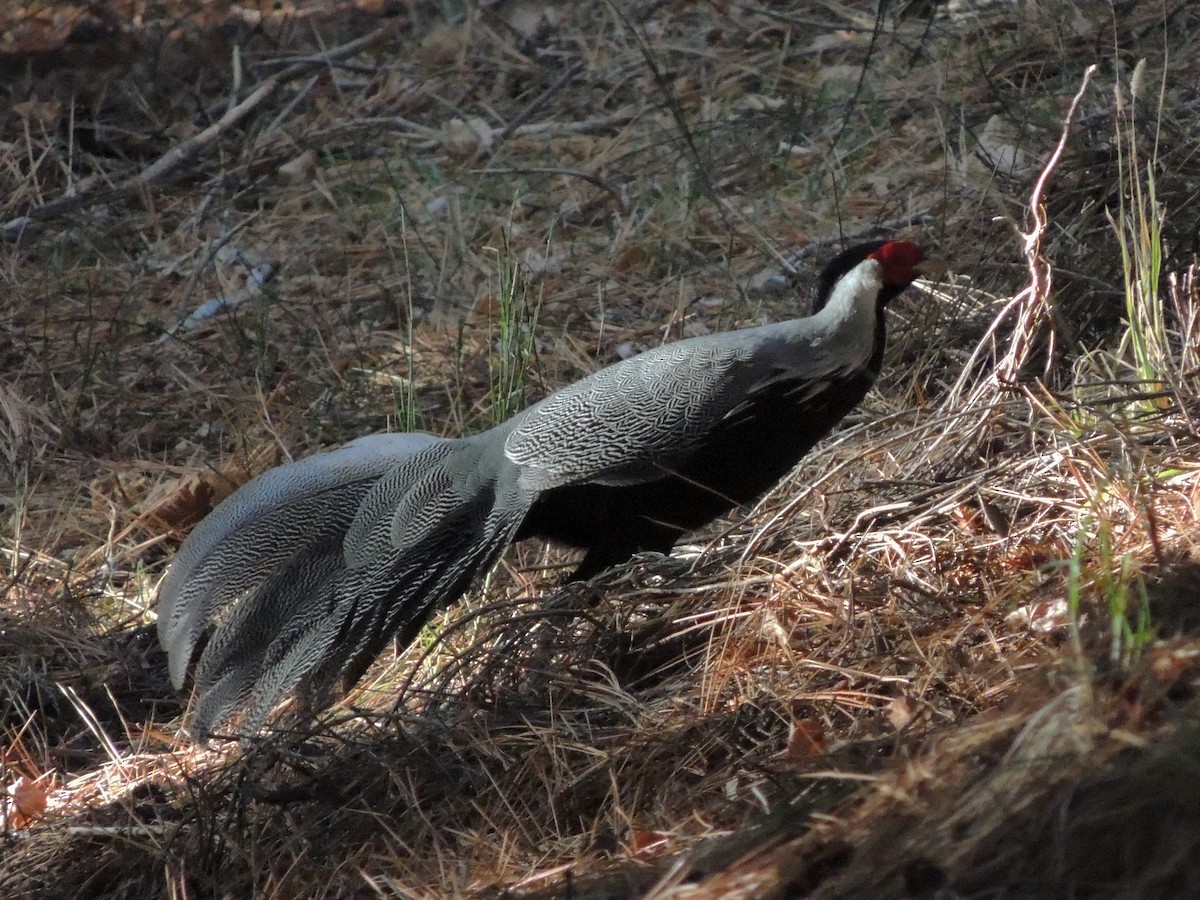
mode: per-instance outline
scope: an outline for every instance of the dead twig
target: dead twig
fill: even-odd
[[[580,179],[610,194],[615,200],[619,209],[624,213],[628,208],[628,199],[623,190],[614,183],[591,173],[576,169],[564,167],[506,167],[498,169],[483,169],[473,170],[472,174],[483,176],[542,175],[555,175]]]
[[[241,102],[231,106],[220,119],[197,134],[169,150],[143,170],[106,190],[99,188],[103,181],[92,179],[78,185],[73,192],[51,200],[23,215],[0,225],[0,240],[11,241],[29,239],[31,225],[71,212],[89,203],[111,202],[135,195],[179,172],[262,105],[282,85],[311,72],[314,68],[323,67],[333,60],[354,55],[372,44],[391,30],[385,26],[317,57],[307,58],[266,79]]]
[[[583,68],[580,63],[569,68],[564,72],[547,88],[524,108],[496,134],[494,143],[479,155],[493,155],[506,140],[511,136],[551,99],[573,80]]]
[[[1025,300],[1018,307],[1017,321],[1006,353],[994,371],[993,382],[996,386],[1013,383],[1029,360],[1036,334],[1052,317],[1050,294],[1052,283],[1052,268],[1042,253],[1044,237],[1049,223],[1043,199],[1046,185],[1061,159],[1078,106],[1097,67],[1094,63],[1085,70],[1080,86],[1065,116],[1059,142],[1036,182],[1030,198],[1028,217],[1030,224],[1029,231],[1020,232],[1030,277],[1029,285],[1017,296]],[[1043,374],[1047,376],[1054,357],[1054,337],[1051,331]]]
[[[929,452],[932,457],[942,442],[957,434],[966,434],[969,442],[980,442],[986,434],[985,423],[992,414],[996,394],[1014,384],[1032,356],[1036,335],[1052,317],[1050,298],[1053,269],[1043,255],[1043,239],[1049,222],[1043,199],[1046,186],[1061,159],[1079,105],[1097,66],[1091,65],[1085,71],[1078,90],[1064,118],[1059,141],[1038,177],[1030,196],[1027,231],[1016,230],[1021,237],[1029,273],[1029,283],[1002,307],[974,348],[944,404],[945,409],[979,410],[978,422],[959,432],[947,432],[938,438]],[[996,361],[988,377],[979,380],[964,401],[963,396],[969,379],[976,373],[979,362],[990,349]],[[1002,355],[997,353],[996,342],[1001,328],[1014,313],[1016,319]],[[1054,357],[1054,343],[1051,335],[1044,372],[1048,372]]]

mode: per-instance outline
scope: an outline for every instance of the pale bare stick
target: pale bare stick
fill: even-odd
[[[77,186],[73,192],[56,198],[34,208],[28,213],[0,225],[0,240],[19,240],[25,237],[33,224],[67,213],[89,203],[109,202],[137,194],[173,175],[192,161],[253,112],[283,84],[323,66],[334,60],[354,55],[390,31],[390,27],[383,27],[318,56],[306,58],[267,78],[242,101],[230,107],[216,122],[169,150],[140,172],[112,186],[96,178]]]

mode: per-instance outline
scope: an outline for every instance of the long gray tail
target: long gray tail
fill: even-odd
[[[172,678],[181,682],[200,636],[218,620],[195,671],[198,702],[188,727],[195,736],[207,735],[241,709],[247,710],[242,733],[256,732],[274,706],[297,688],[311,701],[324,702],[336,682],[352,683],[398,631],[411,638],[434,610],[458,598],[478,572],[494,563],[512,538],[526,510],[511,497],[497,504],[495,466],[486,465],[481,442],[393,435],[394,443],[344,448],[273,471],[241,489],[249,493],[226,512],[224,504],[191,535],[160,589],[160,637],[169,654]]]

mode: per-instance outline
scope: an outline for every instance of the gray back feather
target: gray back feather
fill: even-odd
[[[811,390],[864,363],[871,355],[875,324],[875,308],[857,301],[879,289],[877,266],[865,266],[866,272],[840,286],[824,309],[809,318],[676,342],[644,353],[601,370],[549,396],[514,420],[504,448],[509,460],[522,468],[522,483],[532,491],[588,481],[618,485],[651,480],[670,470],[716,427],[746,408],[760,391],[784,382],[797,391]]]
[[[775,388],[803,398],[870,359],[878,322],[874,302],[882,285],[880,264],[867,260],[839,281],[824,308],[808,319],[677,342],[608,367],[558,392],[498,427],[472,438],[447,441],[424,435],[376,435],[265,474],[235,493],[191,534],[159,589],[159,633],[169,655],[172,679],[179,686],[201,634],[219,620],[196,669],[199,700],[191,722],[192,733],[207,734],[240,708],[247,708],[246,731],[256,731],[275,704],[295,688],[322,699],[338,680],[354,680],[398,630],[412,636],[434,609],[460,597],[477,573],[495,564],[542,491],[585,482],[624,486],[659,478],[691,453],[710,432],[746,413],[760,392]]]

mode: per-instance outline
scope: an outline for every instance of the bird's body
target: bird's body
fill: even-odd
[[[669,552],[680,536],[765,493],[864,396],[879,372],[884,344],[884,308],[916,275],[922,251],[907,242],[880,242],[847,250],[824,269],[815,313],[807,318],[676,342],[615,364],[562,389],[488,432],[451,441],[422,435],[376,436],[272,472],[240,489],[191,535],[160,589],[159,630],[178,686],[205,630],[217,623],[197,666],[198,703],[190,724],[193,733],[205,734],[239,709],[247,708],[247,728],[255,729],[278,701],[296,686],[321,698],[338,682],[353,682],[392,638],[410,641],[434,610],[456,600],[514,539],[542,536],[586,551],[573,579],[586,578],[641,551]]]

